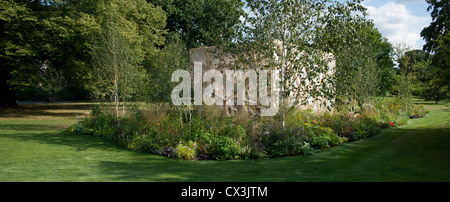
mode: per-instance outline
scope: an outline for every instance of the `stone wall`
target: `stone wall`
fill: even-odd
[[[202,74],[209,70],[217,70],[221,72],[223,76],[223,84],[226,85],[226,70],[243,70],[252,69],[258,72],[260,70],[255,62],[243,63],[240,62],[230,54],[222,51],[213,46],[211,47],[204,47],[192,49],[190,51],[190,59],[192,74],[193,76],[194,62],[201,62],[202,66]],[[236,89],[234,92],[234,96],[227,98],[225,90],[223,91],[216,91],[214,95],[219,97],[223,102],[222,107],[226,116],[232,115],[237,112],[241,112],[253,114],[261,113],[259,112],[263,106],[259,102],[255,105],[249,105],[248,103],[244,106],[235,106],[226,105],[226,101],[230,99],[237,99],[237,94]],[[309,108],[318,111],[328,110],[334,101],[322,98],[310,99],[306,105],[297,106],[303,108]],[[336,64],[331,54],[326,54],[327,59],[330,59],[328,64],[331,69],[327,74],[332,74]],[[203,89],[212,84],[211,82],[205,81],[195,81],[192,75],[194,83],[201,83]],[[294,85],[300,85],[300,75],[298,75],[292,80],[295,80]],[[248,79],[245,80],[246,90],[249,90],[249,82]],[[225,89],[225,86],[214,86],[215,89]],[[232,81],[235,85],[235,90],[237,87],[237,80],[235,79]],[[246,93],[245,101],[249,101],[251,100]],[[285,101],[289,102],[290,98]],[[294,97],[294,94],[290,95]]]

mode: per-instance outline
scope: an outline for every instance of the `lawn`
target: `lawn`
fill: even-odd
[[[450,117],[449,106],[425,103],[429,111],[428,117],[410,120],[407,125],[397,128],[383,130],[380,134],[370,138],[334,147],[310,156],[259,160],[203,161],[194,161],[180,160],[144,153],[130,151],[120,147],[103,138],[98,137],[74,135],[64,131],[69,125],[75,123],[77,116],[82,117],[90,108],[90,103],[67,103],[63,104],[43,104],[22,106],[19,110],[5,109],[0,110],[0,181],[87,181],[158,181],[204,181],[229,181],[236,182],[241,181],[286,182],[291,181],[350,182],[387,182],[391,181],[402,182],[441,181],[450,182]]]

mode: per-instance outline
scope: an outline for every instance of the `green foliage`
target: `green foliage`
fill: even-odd
[[[432,60],[432,64],[430,68],[430,72],[432,76],[428,83],[425,86],[422,97],[427,99],[436,101],[436,105],[439,100],[450,98],[450,82],[448,78],[450,77],[450,34],[449,30],[450,14],[450,2],[446,0],[439,1],[435,0],[426,0],[429,5],[427,10],[431,12],[432,21],[429,26],[424,28],[421,33],[421,35],[424,39],[426,43],[422,49],[428,53],[434,53],[435,55]]]
[[[143,60],[151,54],[157,51],[155,45],[162,45],[164,31],[162,30],[165,24],[165,17],[163,12],[160,8],[156,8],[152,5],[142,0],[127,1],[115,0],[117,1],[104,2],[99,9],[101,14],[98,16],[102,30],[101,34],[94,45],[93,58],[96,69],[96,74],[97,78],[94,83],[98,94],[102,97],[107,96],[113,97],[116,107],[116,113],[118,116],[118,105],[120,100],[123,102],[143,92],[139,92],[145,84],[146,77],[146,72],[142,65]]]
[[[166,40],[164,48],[154,54],[150,55],[144,62],[144,66],[148,73],[148,77],[149,81],[147,92],[141,94],[147,96],[145,100],[153,102],[167,102],[171,101],[170,99],[172,90],[175,86],[176,83],[167,82],[171,80],[172,73],[177,70],[186,70],[190,67],[189,62],[189,55],[186,47],[182,41],[179,34],[175,32],[171,32],[166,35]]]
[[[218,133],[219,136],[223,136],[232,138],[237,141],[241,142],[246,135],[246,131],[243,127],[239,125],[235,125],[231,123],[224,126]]]
[[[147,0],[150,2],[163,8],[167,14],[167,24],[166,28],[171,32],[180,33],[182,40],[187,48],[187,49],[196,48],[200,46],[208,46],[219,45],[226,42],[230,42],[237,34],[236,25],[241,24],[240,17],[245,14],[243,8],[244,2],[237,0]]]
[[[355,100],[361,109],[371,98],[380,93],[388,93],[392,91],[395,80],[395,72],[393,68],[393,63],[390,57],[392,47],[374,26],[371,22],[362,21],[345,25],[352,27],[350,33],[344,32],[347,34],[355,35],[353,39],[348,39],[349,41],[345,48],[341,48],[341,51],[336,53],[336,64],[335,83],[337,95],[345,95],[349,102]]]
[[[319,133],[312,138],[311,146],[318,149],[324,149],[328,148],[332,146],[336,146],[344,143],[347,142],[347,138],[343,137],[340,137],[336,134],[330,131],[333,131],[329,128],[326,128],[324,132],[320,133]]]
[[[170,108],[166,108],[167,112],[165,116],[153,116],[151,110],[133,108],[130,113],[122,117],[116,117],[110,112],[111,108],[106,106],[100,107],[95,105],[91,115],[81,120],[76,124],[70,127],[69,131],[75,134],[100,136],[108,139],[131,150],[146,152],[166,156],[192,160],[204,160],[217,159],[215,160],[273,158],[285,156],[310,155],[313,150],[321,150],[340,145],[346,142],[359,140],[373,136],[379,133],[382,128],[404,125],[411,118],[424,117],[426,113],[423,106],[409,106],[407,112],[397,99],[378,99],[358,114],[350,112],[314,113],[310,110],[296,110],[286,116],[286,127],[282,126],[276,117],[264,117],[254,118],[246,124],[239,124],[240,117],[218,118],[213,122],[204,117],[195,114],[190,120],[184,123],[180,123],[176,108],[172,109],[174,113],[170,112]],[[160,105],[158,113],[164,113]]]
[[[267,149],[268,151],[268,155],[271,157],[292,156],[304,155],[308,155],[312,154],[312,148],[311,148],[309,143],[302,141],[299,139],[292,137],[290,137],[285,139],[279,140],[272,145],[272,146]]]
[[[211,140],[211,144],[209,153],[212,154],[213,158],[216,159],[220,160],[239,159],[240,157],[240,147],[239,143],[233,140],[232,138],[224,136],[213,136]]]
[[[424,83],[423,89],[422,90],[421,97],[427,100],[432,100],[438,103],[438,101],[450,98],[450,83],[448,78],[450,77],[450,56],[449,58],[450,50],[450,31],[445,34],[441,35],[439,39],[437,44],[439,47],[431,61],[431,64],[429,64],[427,69],[428,77],[428,81]]]
[[[180,141],[180,142],[176,148],[176,156],[178,159],[193,160],[195,159],[196,155],[196,145],[194,142],[190,141],[185,145]]]
[[[427,11],[431,11],[432,23],[431,21],[430,25],[422,30],[421,35],[425,40],[426,44],[424,46],[424,50],[430,53],[444,47],[439,44],[439,38],[448,33],[449,26],[450,20],[450,2],[447,0],[426,0],[429,5]]]
[[[42,39],[40,31],[42,27],[41,18],[40,11],[43,11],[43,7],[39,5],[35,5],[31,2],[23,1],[8,1],[2,0],[0,3],[1,10],[0,15],[0,25],[1,29],[0,36],[1,40],[0,45],[0,92],[2,95],[2,99],[0,99],[0,107],[11,106],[16,106],[14,91],[15,86],[22,86],[27,88],[31,85],[36,85],[39,80],[38,74],[41,67],[42,63],[39,59],[42,53],[38,48],[41,45]],[[23,94],[27,90],[22,90]]]
[[[95,70],[99,63],[99,58],[98,50],[107,47],[99,48],[101,43],[108,39],[104,34],[112,27],[110,22],[114,20],[116,32],[120,32],[122,44],[122,50],[127,50],[127,57],[122,57],[120,61],[134,67],[122,74],[120,81],[120,98],[129,100],[135,98],[146,88],[136,88],[136,86],[143,86],[144,82],[139,82],[145,74],[141,66],[142,60],[155,53],[164,41],[163,37],[166,17],[162,10],[143,0],[83,1],[69,0],[65,1],[1,1],[2,11],[0,15],[1,28],[6,31],[1,33],[2,42],[0,42],[1,52],[0,90],[5,98],[1,100],[0,105],[8,105],[14,102],[14,87],[20,93],[19,99],[29,98],[34,99],[33,94],[25,95],[32,86],[37,87],[44,86],[48,94],[55,94],[65,99],[86,99],[92,91],[95,98],[101,97],[104,90],[97,80]],[[75,94],[69,93],[74,89],[84,89],[89,93]],[[97,60],[92,60],[94,54]]]
[[[365,120],[363,119],[359,120],[361,121],[356,122],[354,127],[354,131],[352,134],[354,140],[359,140],[367,138],[379,133],[380,129],[377,123],[370,119]]]
[[[200,181],[272,181],[276,182],[285,181],[325,182],[334,181],[400,181],[404,182],[432,181],[441,182],[450,180],[448,169],[449,139],[449,128],[445,127],[450,120],[449,105],[442,104],[438,105],[424,105],[430,111],[429,118],[414,120],[400,129],[383,131],[383,135],[357,144],[334,148],[326,152],[316,153],[308,158],[298,157],[228,162],[206,161],[193,163],[189,161],[178,161],[162,157],[133,152],[126,152],[123,148],[119,148],[112,142],[103,139],[86,136],[76,136],[60,129],[74,123],[70,116],[63,119],[53,117],[35,118],[35,112],[54,108],[55,104],[50,105],[31,105],[28,109],[30,113],[19,110],[3,113],[1,117],[23,117],[11,119],[2,118],[0,122],[0,140],[1,144],[0,161],[2,168],[1,181],[84,181],[88,182],[109,181],[132,182],[165,181],[171,182]],[[66,113],[65,108],[51,111],[53,115],[57,112]],[[79,106],[77,105],[59,104],[56,106]],[[369,173],[384,173],[379,175]],[[398,172],[398,168],[405,168]]]

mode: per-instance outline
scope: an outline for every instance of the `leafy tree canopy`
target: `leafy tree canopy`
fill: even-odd
[[[231,41],[236,35],[236,25],[241,23],[240,18],[244,13],[244,3],[239,0],[147,0],[155,5],[162,6],[167,15],[167,29],[172,32],[178,32],[185,43],[188,49],[203,46],[221,45],[221,43]]]

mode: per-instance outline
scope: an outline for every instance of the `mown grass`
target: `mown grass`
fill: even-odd
[[[425,181],[450,181],[450,119],[449,106],[424,103],[430,112],[426,118],[410,120],[406,126],[383,130],[380,134],[370,138],[328,149],[310,156],[259,160],[201,161],[178,160],[145,153],[134,152],[118,146],[103,138],[98,137],[73,135],[64,130],[76,120],[77,115],[89,110],[90,103],[48,105],[30,106],[18,110],[14,109],[0,111],[0,181],[158,181],[190,181],[214,182],[225,181],[238,182],[242,181],[285,182],[291,181],[322,182],[355,182],[394,181],[398,182]]]

